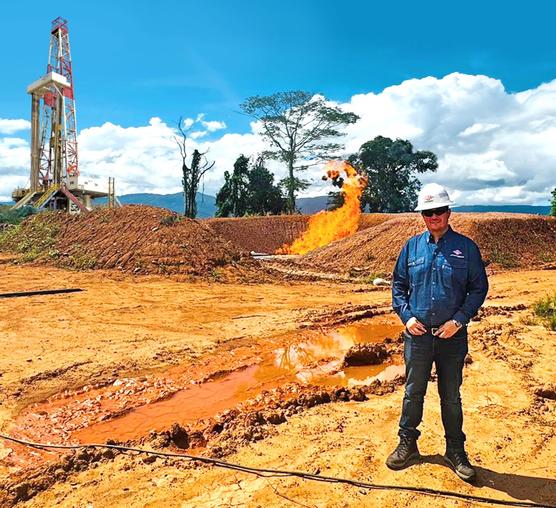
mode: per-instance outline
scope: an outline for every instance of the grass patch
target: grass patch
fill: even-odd
[[[538,256],[539,260],[544,263],[548,263],[556,261],[556,254],[553,250],[552,252],[541,252]]]
[[[213,281],[218,282],[222,280],[222,275],[218,269],[217,268],[213,268],[210,273],[210,276]]]
[[[506,250],[496,247],[491,250],[490,257],[490,261],[508,269],[518,267],[519,263],[514,254],[509,252]]]
[[[78,243],[75,247],[73,254],[70,255],[67,263],[70,267],[76,270],[83,270],[94,269],[98,261],[93,256],[86,252],[84,250]]]
[[[360,282],[366,284],[373,284],[375,279],[379,278],[380,279],[388,280],[388,279],[387,275],[383,272],[371,272],[370,274],[362,278],[361,278]]]
[[[551,330],[556,331],[556,291],[551,295],[546,295],[545,297],[541,298],[534,303],[532,308],[535,315]]]
[[[172,214],[172,215],[165,216],[160,220],[160,224],[164,226],[170,226],[175,224],[182,220],[182,217],[176,214]]]
[[[389,280],[389,275],[385,272],[372,271],[368,269],[352,268],[346,273],[350,278],[355,279],[355,282],[366,284],[372,284],[376,278],[384,279]]]
[[[538,320],[531,314],[528,313],[519,317],[519,322],[524,325],[529,326],[533,326],[538,324]]]
[[[17,225],[9,229],[0,235],[0,250],[5,250],[21,254],[21,262],[30,262],[39,259],[46,259],[56,257],[58,253],[56,245],[59,228],[56,224],[48,221],[40,220],[35,216],[28,221]]]

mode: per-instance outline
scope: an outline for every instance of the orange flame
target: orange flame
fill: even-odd
[[[334,211],[322,211],[310,217],[308,228],[303,235],[298,238],[290,245],[285,245],[278,250],[278,254],[304,254],[317,248],[326,245],[331,242],[353,234],[357,231],[361,213],[360,206],[360,199],[367,182],[367,177],[357,174],[356,170],[347,162],[332,161],[327,164],[327,177],[333,180],[339,179],[342,170],[347,175],[341,188],[344,199],[344,205]]]

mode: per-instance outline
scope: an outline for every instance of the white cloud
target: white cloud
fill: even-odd
[[[488,132],[500,126],[497,124],[491,124],[475,123],[463,131],[464,132],[459,133],[459,137],[465,137],[477,134]]]
[[[213,132],[227,128],[225,122],[221,121],[201,121],[201,124],[206,128],[208,132]]]
[[[30,129],[31,125],[29,121],[22,119],[8,119],[0,118],[0,134],[12,134],[19,131]]]
[[[152,118],[147,126],[127,128],[108,123],[101,126],[82,130],[78,140],[80,155],[80,168],[83,178],[93,179],[101,185],[110,176],[116,177],[117,194],[123,194],[141,192],[168,193],[181,191],[181,160],[175,138],[177,134],[175,129],[156,118]],[[195,148],[205,154],[207,160],[216,162],[215,167],[204,176],[204,192],[214,195],[222,185],[224,171],[232,168],[235,160],[240,153],[251,155],[261,151],[265,146],[259,137],[252,134],[226,134],[213,141],[202,141],[207,132],[191,130],[203,122],[204,115],[200,115],[195,119],[187,119],[183,121],[187,135],[186,145],[189,157]]]
[[[182,123],[183,128],[187,130],[188,129],[195,123],[195,120],[191,118],[186,118]]]
[[[11,201],[11,193],[14,188],[18,186],[24,186],[29,179],[29,172],[30,156],[29,145],[27,141],[20,138],[4,137],[0,137],[0,202]]]
[[[517,203],[542,204],[548,201],[552,188],[556,186],[556,80],[515,94],[507,92],[500,81],[486,76],[476,76],[454,73],[439,79],[431,77],[409,80],[378,93],[358,94],[339,106],[360,115],[360,121],[345,129],[346,154],[355,152],[362,143],[378,135],[409,139],[417,149],[431,150],[438,155],[439,172],[420,176],[423,182],[436,181],[448,186],[459,204]],[[116,176],[117,193],[144,192],[179,192],[181,176],[179,154],[174,138],[177,129],[158,118],[152,118],[147,125],[126,128],[107,122],[101,126],[82,129],[79,138],[80,162],[83,181],[96,179],[103,186],[108,176]],[[226,133],[216,138],[207,136],[227,127],[224,122],[206,119],[203,113],[183,121],[182,125],[188,134],[187,146],[190,154],[197,147],[210,161],[216,161],[214,169],[205,176],[204,191],[214,195],[222,185],[224,170],[231,170],[238,154],[253,155],[265,149],[260,124],[252,122],[248,133]],[[29,152],[28,142],[20,138],[0,137],[0,200],[9,195],[14,185],[24,185],[28,178]],[[306,195],[324,194],[329,190],[329,185],[321,180],[322,167],[312,167],[302,175],[313,182]],[[281,164],[271,163],[277,180],[285,176],[285,168]],[[12,120],[20,125],[26,120]]]
[[[533,89],[515,94],[507,93],[500,81],[486,76],[474,76],[455,73],[440,79],[430,77],[405,81],[399,85],[387,88],[378,94],[355,95],[345,107],[361,116],[361,121],[347,129],[346,148],[354,152],[361,143],[378,135],[407,138],[419,149],[431,150],[439,157],[438,173],[421,175],[423,183],[434,181],[444,184],[457,195],[461,204],[486,204],[490,202],[525,203],[546,203],[556,182],[556,80]]]

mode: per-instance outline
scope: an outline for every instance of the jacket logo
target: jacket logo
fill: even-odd
[[[462,259],[464,258],[463,252],[458,249],[455,249],[450,255],[450,256]]]

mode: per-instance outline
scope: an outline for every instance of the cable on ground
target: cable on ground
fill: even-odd
[[[66,289],[54,289],[40,290],[19,292],[5,293],[0,293],[0,298],[6,298],[21,297],[43,295],[60,294],[67,293],[80,292],[85,290],[78,288],[68,288]]]
[[[32,442],[0,433],[0,438],[26,446],[41,449],[63,449],[74,450],[88,448],[102,448],[113,449],[125,452],[135,452],[159,457],[176,458],[199,462],[264,477],[293,477],[329,483],[340,483],[371,490],[384,490],[403,491],[434,496],[455,498],[483,503],[508,506],[529,507],[556,508],[556,505],[540,504],[534,502],[503,500],[423,487],[399,486],[393,485],[377,484],[345,478],[327,476],[299,471],[252,467],[228,462],[219,459],[178,453],[157,451],[121,445],[91,443],[75,445],[60,445]]]

